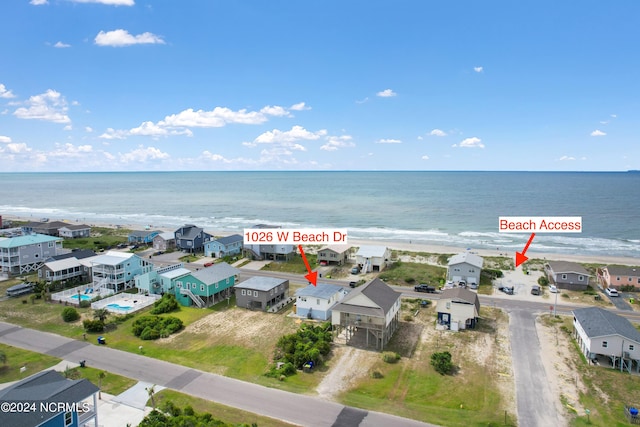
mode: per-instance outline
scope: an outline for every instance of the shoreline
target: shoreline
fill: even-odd
[[[433,244],[422,242],[395,240],[348,238],[348,245],[357,246],[367,245],[374,246],[385,246],[393,250],[413,252],[423,252],[437,254],[455,254],[467,251],[468,248],[452,245]],[[640,266],[640,259],[628,256],[619,256],[587,254],[569,254],[549,252],[537,252],[533,247],[526,253],[530,259],[540,259],[558,261],[566,261],[590,264],[600,264],[604,266],[614,264],[632,266]],[[504,251],[499,248],[495,250],[482,248],[471,248],[471,252],[483,257],[508,257],[515,258],[515,251]],[[121,228],[133,230],[140,230],[146,227],[138,224],[123,224],[87,223],[92,227],[110,228],[114,229]],[[12,221],[27,222],[39,221],[35,219],[11,215],[2,215],[3,219]],[[227,236],[233,234],[240,234],[241,232],[214,230],[205,229],[216,236]],[[162,226],[151,226],[150,230],[156,230],[164,232],[172,232],[176,229]],[[86,224],[78,219],[74,221],[52,218],[49,222],[58,221],[66,222],[70,224]]]

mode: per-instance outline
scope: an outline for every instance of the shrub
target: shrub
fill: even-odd
[[[280,375],[291,375],[295,374],[297,369],[302,369],[303,365],[310,361],[314,363],[314,366],[319,366],[324,362],[324,358],[329,352],[331,348],[330,344],[333,338],[329,330],[330,324],[325,322],[323,325],[317,326],[303,324],[296,333],[283,336],[277,341],[274,357],[274,363],[284,362],[284,365],[279,370],[274,366],[264,375],[276,378]]]
[[[166,337],[180,330],[183,326],[183,322],[178,318],[171,316],[162,317],[160,316],[148,315],[150,316],[143,316],[135,320],[132,325],[132,330],[135,336],[137,336],[144,340],[154,340],[161,337]]]
[[[95,320],[85,319],[83,322],[84,329],[88,332],[103,332],[105,327],[104,322],[100,320]]]
[[[381,372],[376,370],[371,373],[371,378],[376,379],[382,379],[384,376]]]
[[[443,375],[450,374],[453,368],[453,364],[451,360],[451,354],[447,351],[442,352],[438,352],[431,355],[431,364],[437,372]]]
[[[403,317],[403,319],[404,321],[411,322],[414,320],[412,315],[408,314]]]
[[[159,314],[168,313],[176,310],[180,307],[174,295],[170,294],[165,294],[162,298],[154,303],[154,307],[151,311],[152,314]]]
[[[67,307],[63,309],[62,314],[62,319],[66,322],[72,322],[78,320],[80,317],[80,315],[76,309],[72,307]]]
[[[415,278],[411,277],[408,277],[404,279],[407,284],[413,284],[415,282]]]
[[[537,281],[539,285],[543,286],[547,286],[549,283],[549,281],[547,277],[545,276],[540,276]]]
[[[398,353],[392,352],[383,352],[382,357],[384,362],[389,363],[395,363],[399,361],[401,357]]]
[[[81,300],[83,301],[80,301],[79,306],[81,308],[89,308],[91,305],[90,301],[85,300]]]

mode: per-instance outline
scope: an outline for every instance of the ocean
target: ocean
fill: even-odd
[[[437,172],[430,171],[400,172],[323,171],[319,172],[274,171],[270,172],[159,172],[69,173],[0,173],[0,215],[12,215],[39,220],[44,217],[54,220],[64,219],[88,224],[135,225],[156,228],[176,228],[189,222],[213,231],[241,233],[243,229],[258,224],[278,225],[289,228],[316,227],[346,228],[350,238],[411,242],[477,249],[521,250],[529,237],[528,233],[498,233],[498,216],[582,216],[583,231],[579,234],[537,234],[527,254],[539,252],[636,257],[640,258],[640,173],[608,172]]]

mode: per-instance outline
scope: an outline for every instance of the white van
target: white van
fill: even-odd
[[[605,289],[605,292],[611,297],[617,297],[619,296],[617,290],[609,287]]]

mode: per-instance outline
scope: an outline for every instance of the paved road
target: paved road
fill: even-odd
[[[537,314],[527,310],[518,309],[510,311],[510,321],[509,326],[516,391],[518,422],[519,427],[558,426],[562,425],[556,409],[555,403],[558,397],[552,395],[542,361],[541,349],[535,326],[535,319]]]
[[[9,345],[74,361],[86,360],[88,366],[114,373],[130,378],[162,386],[205,399],[288,422],[294,424],[312,427],[346,427],[359,426],[363,427],[384,426],[415,427],[433,425],[381,413],[348,407],[314,397],[286,392],[201,371],[143,356],[89,343],[0,322],[0,342]]]

